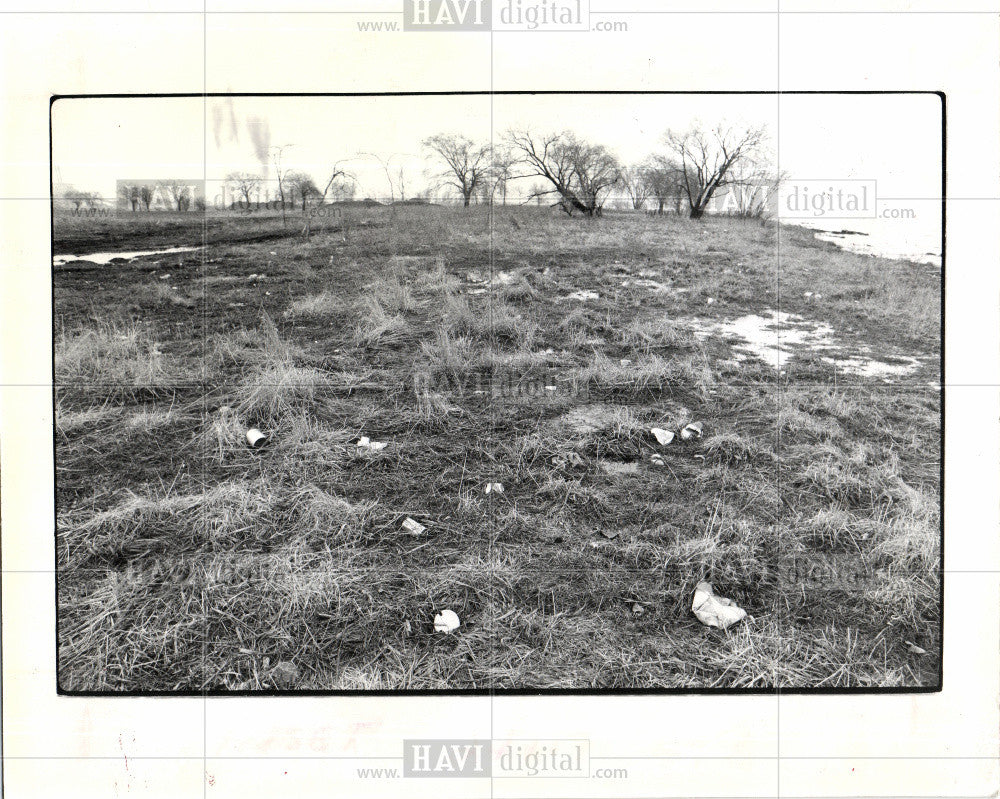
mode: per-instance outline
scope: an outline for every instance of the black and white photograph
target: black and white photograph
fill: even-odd
[[[650,91],[56,96],[50,107],[57,691],[61,694],[544,693],[935,691],[942,685],[944,155],[946,97],[939,92],[650,92]]]

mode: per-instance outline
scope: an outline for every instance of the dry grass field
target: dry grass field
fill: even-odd
[[[940,269],[846,253],[800,229],[727,218],[690,219],[609,212],[602,219],[569,218],[546,209],[397,206],[349,209],[350,230],[316,225],[308,239],[272,214],[55,220],[56,254],[206,245],[198,250],[102,264],[74,260],[54,268],[59,681],[63,691],[199,691],[430,689],[659,689],[935,686],[940,680]],[[703,626],[690,612],[694,586],[703,579],[748,611],[748,619],[724,631]],[[659,445],[650,428],[677,429],[700,420],[704,436]],[[434,632],[434,615],[451,608],[462,624],[450,635]],[[251,450],[244,435],[253,426],[269,435],[267,446]],[[400,526],[408,516],[427,528],[415,536]],[[362,436],[388,445],[377,451],[356,446]]]

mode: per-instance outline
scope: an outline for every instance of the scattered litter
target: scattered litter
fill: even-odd
[[[908,651],[914,654],[921,655],[927,654],[926,650],[918,646],[914,643],[910,641],[904,641],[907,645]]]
[[[546,391],[558,391],[557,386],[553,385],[547,385],[544,387]]]
[[[591,290],[578,290],[567,295],[566,299],[578,300],[583,301],[599,299],[600,295],[596,292]]]
[[[810,291],[806,291],[808,292],[804,292],[803,296],[806,298],[814,297],[814,293]]]
[[[267,435],[257,428],[250,428],[246,434],[246,438],[249,445],[252,449],[258,449],[262,447],[266,444],[268,439]]]
[[[706,304],[710,305],[714,303],[715,302],[714,298],[710,298],[712,297],[708,298],[707,297]]]
[[[465,292],[469,295],[481,295],[486,293],[488,291],[484,288],[478,288],[474,289],[470,289]]]
[[[675,434],[671,431],[660,428],[652,428],[650,432],[652,433],[660,445],[668,445],[673,441]]]
[[[503,494],[505,489],[502,483],[496,482],[492,482],[487,484],[483,492],[488,495],[492,493]]]
[[[373,452],[378,452],[384,450],[387,446],[386,442],[371,441],[368,436],[363,436],[358,439],[357,446],[359,450],[367,450]]]
[[[458,616],[451,609],[446,609],[435,616],[434,623],[435,631],[449,634],[460,627],[460,621]]]
[[[293,663],[285,661],[281,661],[275,665],[271,671],[271,677],[276,686],[286,688],[294,686],[298,679],[299,675],[299,668]]]
[[[276,251],[270,251],[270,255],[275,256],[277,255]]]
[[[168,273],[167,274],[161,275],[159,279],[164,280],[168,279],[172,276]]]
[[[568,467],[575,467],[583,465],[583,458],[577,453],[572,451],[551,457],[551,463],[557,468],[562,469]]]
[[[692,610],[698,619],[705,625],[725,629],[742,620],[747,616],[746,611],[738,607],[732,600],[715,595],[711,583],[702,581],[697,584],[692,605]]]
[[[644,607],[638,603],[634,603],[632,607],[632,611],[633,615],[637,616],[641,616],[645,611]]]
[[[426,532],[426,527],[410,517],[406,517],[403,521],[401,526],[404,530],[412,535],[418,536]]]
[[[681,434],[682,439],[687,440],[695,438],[701,438],[703,433],[703,424],[700,422],[691,422],[682,429]]]
[[[665,467],[666,464],[662,456],[654,452],[650,457],[650,461],[652,465],[659,467]]]
[[[410,635],[412,632],[412,626],[409,620],[404,621],[404,631],[406,635]]]
[[[486,283],[486,278],[478,271],[474,270],[468,272],[466,276],[468,281],[472,283]]]
[[[699,460],[704,461],[705,459],[705,455],[701,454],[696,454],[692,457],[696,460]]]
[[[600,532],[605,538],[613,540],[619,536],[619,531],[615,530],[610,530],[605,528],[601,528]]]
[[[631,364],[632,362],[630,359],[624,358],[620,360],[620,365],[623,366],[627,366]]]

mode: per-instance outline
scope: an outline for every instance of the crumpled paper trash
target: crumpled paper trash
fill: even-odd
[[[695,438],[701,438],[703,434],[703,426],[702,422],[698,421],[687,424],[681,431],[681,438],[684,440],[689,440]]]
[[[434,623],[435,631],[447,634],[450,634],[460,626],[460,622],[459,618],[455,612],[449,609],[445,609],[434,617]]]
[[[380,452],[388,446],[386,442],[371,441],[368,436],[363,436],[358,439],[357,446],[359,450],[367,450],[373,452]]]
[[[697,584],[692,605],[692,610],[698,619],[705,625],[725,629],[743,620],[747,615],[746,611],[738,607],[732,600],[715,595],[712,585],[708,582],[702,581]]]
[[[673,441],[675,434],[671,431],[660,428],[651,428],[650,431],[660,445],[668,445]]]

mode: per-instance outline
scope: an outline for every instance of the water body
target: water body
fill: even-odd
[[[195,251],[202,247],[190,246],[181,246],[154,250],[92,253],[87,255],[57,255],[53,257],[53,266],[59,266],[76,261],[84,261],[101,265],[106,265],[115,260],[131,261],[137,258],[153,255],[170,254]]]
[[[927,217],[930,210],[921,208],[922,219],[835,219],[797,220],[793,223],[813,230],[817,239],[833,243],[839,247],[856,253],[937,266],[941,265],[941,231],[939,215],[930,222]]]

